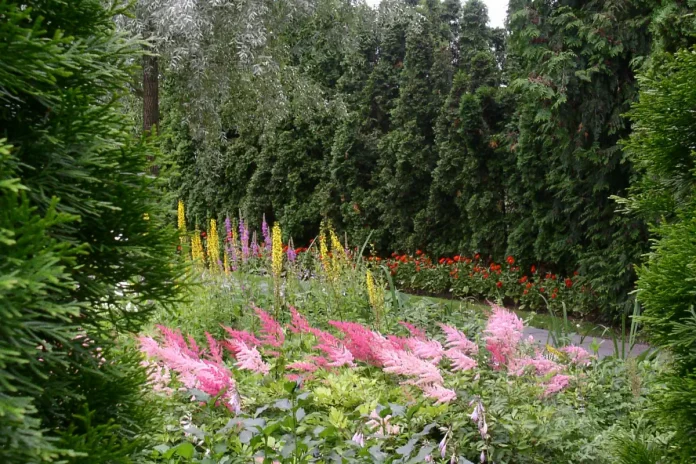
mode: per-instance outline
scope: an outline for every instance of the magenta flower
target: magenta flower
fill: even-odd
[[[253,308],[261,321],[262,326],[261,331],[261,341],[263,345],[279,348],[282,347],[285,340],[285,335],[280,324],[271,316],[260,308]]]

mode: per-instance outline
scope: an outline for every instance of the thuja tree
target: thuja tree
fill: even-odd
[[[427,214],[421,215],[418,227],[425,231],[425,244],[436,253],[451,253],[477,251],[487,256],[502,257],[506,247],[505,186],[504,170],[510,159],[499,136],[510,116],[511,102],[508,91],[500,86],[501,73],[493,53],[492,32],[487,26],[488,16],[485,4],[478,0],[470,0],[463,7],[458,49],[457,73],[447,99],[442,107],[435,127],[438,159],[430,187]]]
[[[650,10],[643,2],[607,1],[577,2],[573,1],[515,0],[510,3],[510,44],[517,63],[513,87],[521,94],[515,139],[509,147],[516,159],[516,168],[509,182],[514,188],[508,201],[511,227],[508,250],[513,254],[549,263],[558,263],[558,271],[571,272],[576,268],[589,277],[589,283],[605,305],[621,303],[634,278],[633,263],[637,262],[647,243],[645,228],[640,220],[617,214],[611,195],[624,193],[633,171],[632,163],[626,161],[617,141],[629,133],[629,125],[622,116],[636,96],[636,85],[632,64],[634,59],[648,54],[650,50],[648,29]]]
[[[673,370],[665,379],[667,390],[655,397],[654,402],[659,409],[665,426],[677,432],[675,448],[679,457],[675,462],[686,462],[696,454],[696,294],[693,289],[696,278],[696,152],[696,117],[693,110],[696,105],[696,93],[693,84],[696,80],[696,49],[685,49],[673,55],[660,55],[659,64],[649,67],[640,78],[641,89],[640,98],[629,113],[635,130],[626,143],[626,151],[637,166],[639,175],[631,190],[631,196],[622,202],[632,214],[639,214],[650,223],[657,238],[645,263],[638,269],[638,299],[646,309],[641,319],[653,343],[668,348],[674,356]]]
[[[175,231],[164,225],[164,213],[155,200],[159,194],[153,180],[146,176],[146,157],[152,147],[132,138],[119,103],[143,45],[116,32],[113,17],[120,11],[106,8],[100,0],[78,0],[69,2],[39,2],[31,8],[12,2],[0,2],[0,136],[4,139],[0,155],[0,312],[3,322],[0,333],[0,460],[4,462],[37,462],[70,456],[71,462],[124,462],[142,444],[138,438],[153,417],[140,392],[147,376],[139,367],[139,355],[116,343],[118,334],[138,329],[156,303],[167,305],[177,300],[176,282],[182,270],[168,259],[176,243]]]

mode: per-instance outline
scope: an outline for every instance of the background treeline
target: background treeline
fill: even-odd
[[[637,96],[636,72],[648,65],[652,52],[688,47],[693,41],[687,3],[674,1],[569,1],[511,0],[506,30],[490,28],[484,2],[384,0],[376,11],[362,3],[320,0],[310,8],[287,11],[280,5],[265,17],[266,40],[252,67],[233,57],[223,60],[211,44],[207,66],[179,59],[163,66],[162,127],[172,135],[170,150],[178,170],[172,184],[191,211],[190,219],[242,213],[252,219],[278,220],[299,245],[315,237],[321,218],[328,217],[357,244],[370,236],[379,252],[424,250],[437,255],[480,253],[497,261],[512,254],[524,265],[536,264],[565,275],[578,270],[596,292],[599,305],[613,311],[624,302],[634,279],[633,266],[648,249],[647,227],[641,218],[620,213],[612,196],[624,196],[637,172],[619,142],[630,134],[630,124],[624,116]]]

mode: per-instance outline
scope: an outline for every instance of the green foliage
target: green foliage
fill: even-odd
[[[0,331],[0,459],[4,462],[38,462],[65,458],[69,462],[127,462],[132,450],[142,445],[134,437],[151,423],[153,416],[140,395],[146,376],[139,366],[140,354],[116,344],[119,332],[138,329],[154,307],[155,300],[166,307],[178,300],[178,290],[172,288],[182,269],[169,260],[177,241],[173,229],[165,225],[165,211],[154,201],[161,195],[155,180],[146,177],[147,157],[156,146],[134,139],[119,102],[144,44],[115,32],[113,17],[121,12],[119,4],[107,8],[99,0],[80,0],[68,2],[36,2],[31,6],[0,0],[0,137],[4,138],[0,151],[0,313],[4,322]]]
[[[640,175],[631,190],[629,198],[621,201],[631,213],[637,213],[648,221],[657,237],[645,262],[638,270],[638,298],[645,308],[641,319],[654,344],[668,348],[673,355],[673,371],[665,378],[666,390],[654,398],[667,430],[676,430],[677,436],[674,442],[682,459],[695,456],[696,413],[694,388],[696,384],[695,330],[696,326],[694,281],[696,281],[696,189],[695,153],[694,149],[696,121],[692,110],[696,101],[693,83],[696,78],[696,49],[679,51],[673,55],[662,54],[647,68],[640,78],[641,88],[640,100],[633,106],[630,114],[635,130],[625,144],[630,157],[638,165]]]

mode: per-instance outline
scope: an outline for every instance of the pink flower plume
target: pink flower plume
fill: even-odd
[[[446,346],[447,348],[460,350],[466,354],[472,354],[474,355],[478,353],[478,345],[472,341],[468,339],[464,333],[453,327],[443,324],[439,324],[446,337]]]
[[[522,338],[523,324],[522,320],[513,313],[495,304],[489,303],[493,309],[493,314],[489,317],[486,328],[484,331],[485,335],[486,347],[491,354],[494,365],[497,368],[511,361],[515,354],[518,344]]]
[[[285,335],[280,324],[271,316],[263,310],[259,308],[254,308],[257,315],[261,321],[262,326],[261,331],[261,341],[263,345],[279,348],[282,346],[285,340]]]
[[[472,369],[477,366],[477,362],[473,359],[468,356],[461,351],[457,349],[451,348],[444,352],[445,356],[452,362],[452,371],[467,371]]]
[[[236,357],[238,361],[234,365],[240,369],[247,370],[265,375],[269,373],[270,369],[269,365],[263,361],[259,352],[256,347],[249,347],[242,341],[233,341],[229,343],[235,344],[237,354]]]

